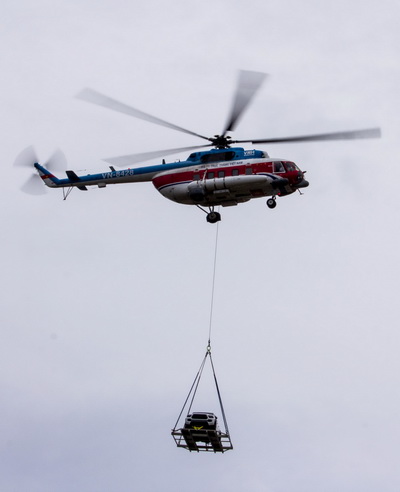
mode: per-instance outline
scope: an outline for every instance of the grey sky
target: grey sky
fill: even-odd
[[[0,92],[3,175],[1,198],[2,222],[2,292],[0,360],[0,490],[7,492],[206,491],[335,492],[399,491],[398,465],[400,429],[398,302],[399,283],[398,170],[400,6],[394,1],[181,1],[22,2],[1,2]],[[117,186],[72,193],[65,203],[57,190],[34,198],[18,190],[30,173],[11,167],[18,153],[33,143],[43,163],[58,146],[65,152],[71,170],[107,170],[102,158],[198,143],[195,138],[76,100],[74,95],[87,86],[181,126],[208,136],[220,132],[226,123],[239,68],[271,74],[233,134],[238,140],[382,126],[382,140],[264,146],[270,155],[290,158],[306,171],[311,184],[303,196],[296,195],[281,199],[273,212],[260,200],[222,210],[212,335],[213,355],[235,449],[223,455],[195,454],[176,448],[169,434],[203,356],[207,341],[215,231],[199,210],[166,201],[150,184]],[[216,411],[211,384],[206,377],[200,410]]]

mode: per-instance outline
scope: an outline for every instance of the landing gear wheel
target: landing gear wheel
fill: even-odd
[[[213,212],[208,213],[206,218],[207,222],[212,223],[216,223],[221,220],[221,216],[220,213],[212,211]]]
[[[277,204],[275,199],[273,198],[269,198],[271,199],[268,199],[266,203],[269,208],[271,209],[275,208]]]

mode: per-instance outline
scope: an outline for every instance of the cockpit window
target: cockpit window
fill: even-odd
[[[289,162],[285,162],[285,166],[287,171],[295,171],[297,170],[295,165],[293,164],[295,163]]]
[[[274,163],[274,172],[280,173],[285,172],[285,168],[283,166],[282,162],[278,161],[277,161],[275,162]]]

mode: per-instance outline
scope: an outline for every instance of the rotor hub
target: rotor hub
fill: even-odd
[[[232,142],[230,136],[220,135],[216,135],[214,136],[209,139],[212,143],[218,149],[222,149],[229,148]]]

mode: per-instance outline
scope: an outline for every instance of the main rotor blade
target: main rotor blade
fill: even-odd
[[[137,118],[153,123],[191,135],[199,137],[206,140],[209,140],[209,138],[161,119],[127,105],[109,97],[89,88],[86,88],[76,95],[77,98],[94,104],[99,105],[118,112],[124,113]]]
[[[161,157],[178,153],[185,151],[190,151],[195,149],[209,147],[213,146],[213,144],[207,145],[186,147],[164,150],[141,153],[121,156],[104,159],[104,161],[109,163],[118,167],[127,167],[139,162],[143,162],[154,158]]]
[[[231,143],[245,143],[249,142],[254,144],[269,143],[290,143],[297,142],[318,141],[341,140],[359,139],[378,138],[382,137],[380,128],[370,128],[372,129],[367,129],[320,134],[301,136],[279,138],[259,139],[236,140]]]
[[[223,137],[229,131],[233,131],[239,119],[250,102],[263,83],[267,75],[261,72],[247,71],[239,71],[238,83],[232,107],[231,114],[224,130]]]

